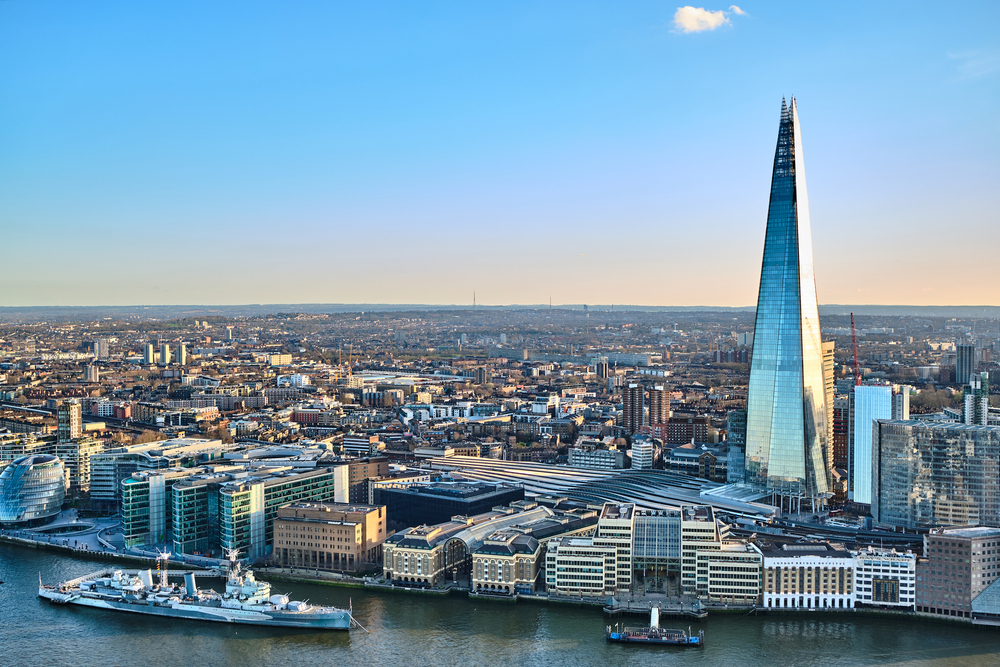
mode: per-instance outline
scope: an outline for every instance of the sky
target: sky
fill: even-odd
[[[756,304],[771,175],[782,97],[797,97],[820,304],[1000,305],[1000,2],[777,2],[689,6],[666,2],[308,2],[101,2],[8,0],[0,4],[0,306],[289,303],[414,303],[479,304],[600,304],[746,306]]]

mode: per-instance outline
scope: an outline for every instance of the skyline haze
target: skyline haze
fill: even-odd
[[[479,304],[620,303],[656,306],[752,306],[756,303],[774,139],[772,113],[783,97],[797,96],[808,150],[810,201],[818,301],[823,304],[1000,305],[1000,264],[975,257],[1000,241],[999,45],[993,30],[1000,7],[989,2],[949,13],[921,3],[814,7],[759,5],[687,7],[665,4],[550,3],[481,7],[444,3],[353,8],[325,3],[138,6],[121,3],[0,4],[0,71],[9,102],[0,106],[0,218],[8,251],[0,306],[169,304],[362,303],[466,304],[475,290]]]

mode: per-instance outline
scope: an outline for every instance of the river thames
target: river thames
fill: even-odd
[[[1000,665],[1000,632],[948,623],[858,617],[847,614],[808,614],[762,617],[715,615],[692,627],[705,630],[705,648],[636,647],[607,644],[604,639],[605,618],[598,609],[527,603],[485,603],[458,596],[443,598],[410,594],[382,594],[354,589],[276,582],[273,588],[316,603],[346,607],[353,597],[354,616],[370,631],[335,632],[293,631],[152,617],[78,607],[53,605],[37,597],[38,577],[51,584],[99,569],[107,563],[67,557],[53,552],[0,545],[0,665],[96,666],[263,665],[270,667],[324,665],[536,665],[545,667],[587,665],[709,665],[713,667],[794,665],[841,666],[854,665],[973,666]],[[664,626],[689,624],[665,618]],[[206,580],[203,584],[218,587],[220,580]]]

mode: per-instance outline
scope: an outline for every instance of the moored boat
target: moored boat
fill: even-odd
[[[656,605],[651,608],[650,626],[646,627],[631,627],[607,626],[607,641],[615,643],[624,643],[687,646],[704,646],[704,630],[699,630],[696,634],[691,632],[690,627],[687,632],[682,629],[667,629],[659,627],[659,609]]]
[[[350,609],[313,605],[306,601],[293,601],[286,595],[272,595],[270,584],[256,579],[253,572],[239,562],[236,552],[230,552],[225,593],[197,589],[195,572],[184,572],[184,586],[169,582],[166,566],[160,568],[158,581],[154,582],[151,570],[131,570],[105,569],[53,586],[39,584],[39,596],[58,604],[71,604],[136,613],[200,620],[268,626],[345,630],[360,626],[353,618]]]

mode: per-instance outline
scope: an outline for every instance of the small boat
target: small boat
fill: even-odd
[[[691,632],[690,626],[686,632],[682,629],[665,629],[659,627],[659,609],[656,605],[651,610],[650,627],[627,627],[621,628],[617,625],[613,628],[607,625],[607,641],[615,643],[644,644],[686,646],[704,646],[704,630],[699,630],[696,634]]]

